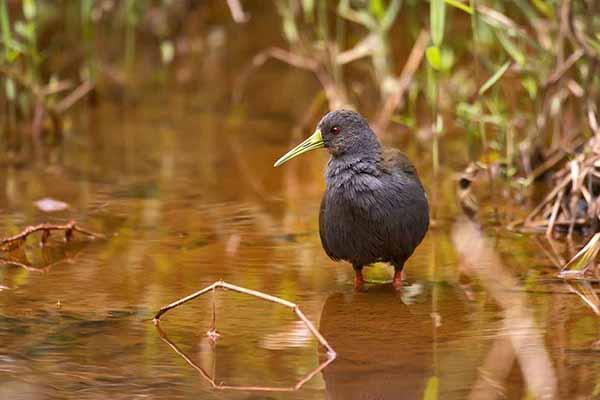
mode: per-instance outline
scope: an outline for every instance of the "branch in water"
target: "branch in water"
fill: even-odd
[[[52,224],[46,223],[27,227],[19,233],[13,236],[2,239],[0,239],[0,249],[11,250],[19,247],[30,234],[41,231],[42,235],[40,242],[43,246],[49,237],[51,232],[56,230],[65,232],[65,240],[68,241],[72,238],[73,232],[77,232],[94,239],[104,237],[104,236],[79,227],[75,221],[70,221],[65,224]]]

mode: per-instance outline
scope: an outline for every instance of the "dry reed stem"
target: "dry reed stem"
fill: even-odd
[[[291,308],[298,318],[302,321],[315,337],[327,350],[330,355],[335,356],[336,353],[326,340],[302,312],[297,305],[286,300],[257,291],[241,287],[222,281],[218,281],[198,291],[169,304],[161,308],[156,314],[153,319],[155,325],[158,325],[161,316],[170,310],[188,302],[210,291],[220,288],[228,289],[255,297]],[[213,329],[216,327],[210,327]]]
[[[233,98],[236,102],[240,100],[246,81],[252,72],[264,65],[266,61],[272,58],[294,67],[312,72],[320,83],[326,95],[331,110],[350,107],[351,105],[347,98],[345,89],[336,83],[322,59],[326,57],[321,53],[317,51],[315,56],[307,56],[300,54],[296,51],[291,51],[283,49],[279,47],[272,47],[259,52],[253,59],[251,65],[242,72],[234,89]]]
[[[542,85],[543,88],[547,88],[549,86],[554,84],[559,81],[570,68],[584,55],[584,51],[582,49],[578,49],[570,55],[568,59],[561,64],[557,66],[555,70],[550,76]]]
[[[248,14],[244,12],[243,8],[239,0],[227,0],[227,4],[230,10],[233,20],[237,23],[243,23],[247,22],[250,18]]]
[[[380,134],[384,132],[388,125],[395,110],[402,105],[404,95],[408,89],[421,62],[425,53],[429,39],[429,32],[425,29],[420,32],[405,64],[398,80],[398,84],[396,90],[387,97],[380,112],[375,119],[374,129]]]
[[[564,191],[560,191],[556,199],[552,208],[552,212],[549,223],[547,228],[546,233],[547,236],[551,236],[552,231],[558,215],[558,211],[564,194]]]
[[[85,81],[76,88],[56,105],[56,111],[59,113],[63,113],[73,106],[76,103],[94,89],[95,85],[92,81]]]
[[[519,225],[526,229],[544,229],[546,236],[550,236],[553,230],[558,227],[567,229],[569,238],[573,235],[576,226],[594,226],[599,222],[598,205],[600,198],[596,193],[592,184],[597,185],[600,178],[600,140],[593,136],[586,144],[583,151],[577,155],[560,169],[554,173],[554,187],[545,197],[526,217],[523,221],[516,221],[510,224],[511,229]],[[556,152],[544,167],[546,171],[560,161],[569,151],[564,150]]]

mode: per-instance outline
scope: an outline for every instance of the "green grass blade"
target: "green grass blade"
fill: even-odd
[[[496,30],[496,35],[498,39],[502,46],[517,63],[519,66],[524,67],[526,60],[526,56],[510,38],[509,36],[502,31]]]
[[[431,0],[430,7],[430,20],[432,41],[435,46],[440,47],[443,40],[444,35],[445,13],[445,0]]]
[[[393,24],[400,10],[402,4],[402,0],[392,0],[389,4],[384,17],[381,22],[382,29],[385,31],[389,30]]]
[[[505,73],[511,65],[511,61],[508,61],[502,65],[482,86],[479,91],[479,95],[482,95],[488,90],[495,84],[496,84]]]
[[[6,1],[7,0],[0,0],[0,28],[2,32],[2,39],[5,53],[7,57],[9,53],[9,46],[12,40],[11,30]]]
[[[451,6],[461,10],[467,13],[472,15],[473,13],[473,8],[457,0],[445,0],[445,4],[446,3]]]

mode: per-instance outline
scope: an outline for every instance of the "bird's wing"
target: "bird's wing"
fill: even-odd
[[[416,169],[412,163],[405,154],[398,150],[394,148],[385,147],[382,154],[383,164],[384,169],[388,170],[390,173],[399,172],[403,173],[412,177],[420,183],[417,173]]]
[[[319,231],[322,245],[326,253],[329,257],[335,261],[340,259],[334,255],[332,251],[331,247],[328,243],[326,238],[328,229],[333,229],[333,227],[327,225],[324,214],[327,208],[327,195],[325,194],[322,199],[320,208],[319,223]]]

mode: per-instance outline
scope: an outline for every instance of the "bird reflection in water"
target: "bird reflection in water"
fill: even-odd
[[[355,293],[351,291],[336,293],[328,297],[324,306],[320,322],[320,331],[337,353],[337,360],[322,371],[325,382],[328,399],[350,400],[355,399],[408,399],[423,398],[427,384],[433,375],[433,355],[432,351],[433,340],[431,319],[427,316],[416,313],[386,286],[382,285],[372,289],[367,293]]]

